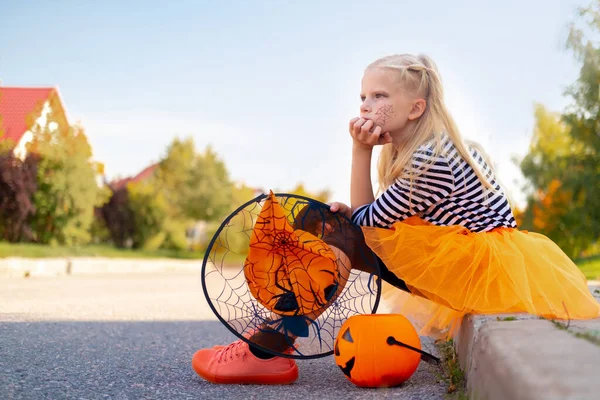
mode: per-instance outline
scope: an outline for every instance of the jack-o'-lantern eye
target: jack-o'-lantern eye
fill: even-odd
[[[350,332],[350,328],[347,328],[342,335],[342,339],[346,340],[347,341],[353,343],[354,341],[352,337]]]

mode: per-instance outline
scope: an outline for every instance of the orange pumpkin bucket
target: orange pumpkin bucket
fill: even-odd
[[[421,341],[413,325],[403,316],[399,314],[383,314],[381,315],[359,315],[351,317],[343,324],[335,341],[334,354],[336,363],[347,378],[357,386],[366,387],[393,387],[401,384],[410,378],[416,370],[421,359],[435,364],[439,363],[439,359],[421,350]]]

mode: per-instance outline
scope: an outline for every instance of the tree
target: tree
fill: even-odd
[[[162,191],[157,186],[155,181],[151,179],[149,182],[128,183],[127,187],[129,204],[133,217],[134,223],[134,229],[132,233],[133,247],[138,248],[155,249],[161,247],[166,237],[166,232],[164,232],[165,224],[169,215],[169,205],[167,199]]]
[[[17,242],[23,240],[30,240],[32,237],[32,232],[29,224],[29,220],[35,211],[35,207],[32,198],[37,186],[36,182],[38,158],[34,156],[29,156],[23,161],[13,155],[11,151],[0,155],[0,239],[13,242]]]
[[[40,158],[37,176],[38,188],[34,195],[36,211],[32,224],[36,240],[42,243],[57,243],[69,245],[87,243],[90,238],[89,229],[93,220],[94,208],[101,205],[108,200],[108,190],[98,186],[95,175],[97,166],[90,162],[92,152],[83,128],[79,126],[60,126],[51,130],[54,115],[50,114],[45,126],[33,125],[34,138],[28,148],[28,153],[37,154]]]
[[[190,220],[217,221],[226,215],[232,205],[232,185],[225,165],[211,148],[207,147],[204,153],[197,153],[193,139],[189,138],[182,141],[176,138],[169,146],[164,157],[159,164],[157,179],[169,203],[172,207],[172,216],[179,219]]]
[[[536,126],[529,153],[521,163],[521,169],[529,185],[529,189],[528,208],[520,215],[524,228],[537,229],[557,242],[570,256],[575,257],[600,239],[600,43],[597,39],[600,32],[600,1],[595,1],[588,7],[579,9],[579,17],[572,24],[566,46],[582,64],[578,79],[565,93],[574,101],[562,115],[550,113],[541,106],[536,106]]]
[[[570,128],[570,135],[578,150],[566,156],[570,169],[569,180],[565,182],[565,186],[573,192],[573,196],[577,199],[578,206],[575,211],[579,213],[581,222],[581,232],[587,232],[587,242],[596,242],[600,237],[600,86],[600,44],[598,38],[600,31],[600,1],[596,0],[588,7],[579,9],[579,19],[572,23],[567,45],[581,64],[579,79],[568,89],[567,94],[573,99],[573,103],[564,114],[563,119]]]
[[[110,234],[111,239],[115,246],[119,248],[124,248],[128,246],[134,235],[135,231],[135,218],[129,203],[129,193],[126,186],[114,190],[109,200],[99,208],[98,214],[99,214]]]
[[[102,208],[100,212],[115,244],[120,247],[125,246],[131,240],[133,247],[185,249],[188,245],[185,231],[197,221],[212,222],[220,221],[230,210],[234,193],[225,165],[209,147],[202,153],[198,153],[191,138],[183,139],[175,138],[168,146],[152,177],[142,182],[135,182],[114,191],[109,201]]]
[[[197,155],[194,165],[190,170],[183,194],[185,199],[182,208],[183,213],[189,218],[194,220],[215,221],[220,220],[226,216],[231,210],[233,195],[233,186],[224,163],[220,160],[215,152],[208,146],[203,153]]]
[[[243,183],[242,184],[232,185],[232,202],[231,211],[236,208],[251,200],[255,197],[255,189],[252,188]]]
[[[215,242],[212,251],[217,253],[232,252],[241,255],[247,254],[250,238],[249,231],[256,221],[257,214],[251,212],[243,211],[234,216],[228,223],[228,227],[221,232],[220,239]],[[232,203],[230,208],[227,212],[228,215],[236,209],[251,200],[255,197],[255,190],[243,184],[232,185],[231,190]],[[224,219],[219,219],[209,223],[207,227],[205,240],[198,245],[200,249],[205,250],[219,227],[220,227]]]
[[[169,145],[166,150],[165,154],[159,163],[156,172],[156,181],[157,189],[163,193],[167,201],[171,207],[170,211],[173,218],[185,218],[185,214],[184,210],[187,197],[190,170],[194,168],[196,153],[193,140],[189,138],[182,140],[175,138]]]
[[[527,208],[523,213],[518,215],[521,228],[543,233],[553,240],[570,256],[575,257],[590,242],[591,238],[582,219],[581,209],[582,203],[582,197],[573,191],[572,182],[578,179],[577,170],[573,163],[583,151],[582,146],[572,138],[570,127],[562,121],[559,114],[549,112],[544,106],[537,104],[535,108],[535,125],[531,143],[528,154],[522,160],[520,166],[522,172],[529,184],[528,189]]]
[[[13,150],[16,144],[12,140],[8,139],[2,139],[2,138],[5,134],[3,126],[2,117],[0,114],[0,155],[2,155],[9,152]],[[0,102],[2,97],[2,92],[0,89]]]
[[[308,197],[321,202],[326,203],[328,202],[331,195],[329,190],[325,189],[315,193],[306,190],[303,183],[298,183],[295,188],[291,192],[291,193],[303,196]]]

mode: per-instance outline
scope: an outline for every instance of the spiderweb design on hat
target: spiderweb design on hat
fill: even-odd
[[[332,354],[335,339],[342,324],[353,315],[375,313],[379,302],[381,285],[379,266],[376,257],[364,243],[361,229],[340,214],[331,212],[326,204],[302,196],[270,193],[259,196],[243,205],[226,218],[209,243],[202,267],[202,285],[208,303],[215,314],[235,335],[263,350],[276,355],[294,358],[314,358]]]

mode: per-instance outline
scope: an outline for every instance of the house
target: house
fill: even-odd
[[[48,128],[52,130],[57,129],[60,125],[67,126],[68,122],[66,113],[57,88],[49,87],[42,88],[10,87],[0,86],[0,134],[0,142],[10,141],[15,156],[24,159],[27,153],[27,145],[33,138],[32,127],[36,125],[46,126],[48,115],[52,112],[58,122],[51,122]]]
[[[8,143],[12,149],[14,156],[24,160],[27,154],[28,149],[27,145],[33,140],[34,127],[48,128],[52,133],[61,127],[67,128],[69,124],[66,111],[57,87],[10,87],[0,86],[0,145]],[[90,159],[89,161],[96,164],[96,182],[99,187],[103,186],[104,176],[102,163],[97,163]],[[52,115],[52,121],[48,123],[48,117]]]
[[[135,176],[121,179],[115,180],[109,183],[108,186],[114,191],[118,190],[124,187],[129,183],[134,183],[141,182],[145,181],[153,176],[159,163],[154,163],[143,170]]]

